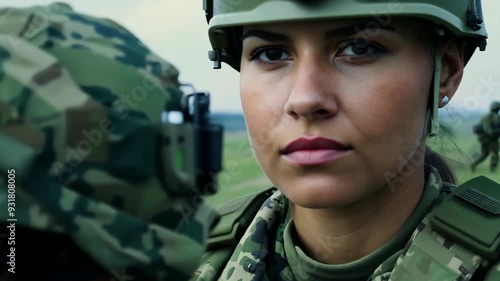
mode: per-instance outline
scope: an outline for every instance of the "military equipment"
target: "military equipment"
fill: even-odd
[[[219,125],[210,123],[209,113],[210,97],[209,93],[197,92],[183,97],[181,102],[182,108],[180,111],[164,111],[166,121],[163,126],[161,140],[162,147],[161,152],[164,160],[160,164],[163,168],[159,169],[164,172],[160,177],[165,185],[172,187],[171,192],[178,193],[192,192],[194,187],[196,192],[205,195],[217,193],[217,173],[221,171],[222,165],[223,128]],[[176,121],[172,120],[172,114],[178,118]]]
[[[497,263],[500,252],[500,194],[500,185],[483,176],[480,176],[470,180],[451,190],[451,194],[440,199],[418,227],[396,264],[389,280],[480,280],[493,281],[500,277],[500,271],[489,265]],[[490,268],[490,274],[485,279],[484,272],[485,268]],[[425,269],[419,265],[426,264]]]
[[[202,198],[203,194],[215,192],[216,176],[221,164],[222,127],[211,123],[209,117],[209,96],[206,92],[186,95],[181,91],[176,68],[153,52],[133,34],[115,22],[78,13],[67,4],[56,3],[28,8],[0,8],[0,200],[2,207],[12,189],[7,186],[7,171],[16,170],[15,215],[0,211],[0,223],[4,225],[16,220],[18,234],[24,233],[23,243],[16,244],[16,257],[22,257],[16,277],[20,280],[86,280],[99,278],[99,267],[111,275],[144,280],[187,280],[198,265],[204,251],[209,229],[218,216]],[[162,112],[180,112],[182,120],[162,119]]]

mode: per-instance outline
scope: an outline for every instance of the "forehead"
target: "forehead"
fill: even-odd
[[[423,26],[423,21],[411,18],[385,18],[387,19],[369,17],[368,18],[348,19],[323,20],[303,21],[297,21],[268,23],[253,25],[243,26],[243,33],[244,33],[250,30],[266,30],[284,33],[293,33],[296,31],[305,30],[309,33],[323,33],[332,30],[339,29],[348,35],[362,32],[368,35],[372,34],[373,35],[380,31],[391,31],[403,35],[413,34],[417,31],[422,30]]]

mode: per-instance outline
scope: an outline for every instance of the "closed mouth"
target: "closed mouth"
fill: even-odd
[[[352,147],[335,140],[322,137],[317,137],[313,138],[299,138],[289,143],[285,148],[280,151],[280,154],[284,155],[303,150],[307,151],[316,150],[329,150],[346,151],[352,149]]]

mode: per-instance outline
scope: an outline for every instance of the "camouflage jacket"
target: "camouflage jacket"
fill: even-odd
[[[412,215],[398,233],[379,250],[357,261],[343,265],[325,265],[310,259],[298,247],[293,245],[289,230],[293,225],[293,220],[288,219],[288,201],[279,190],[266,200],[234,250],[221,249],[207,255],[207,260],[198,270],[192,280],[203,281],[283,281],[306,280],[379,281],[398,280],[402,281],[439,280],[470,280],[470,274],[474,269],[467,265],[479,266],[482,260],[478,257],[434,232],[428,227],[429,213],[446,194],[441,191],[443,185],[438,173],[435,169],[429,176],[422,199]],[[491,267],[485,280],[489,281],[500,280],[500,261]],[[425,255],[420,249],[434,251],[431,258],[438,262],[430,262],[431,257]],[[472,260],[465,260],[461,258],[473,257]],[[414,257],[410,263],[406,257]],[[451,275],[454,279],[449,279]]]

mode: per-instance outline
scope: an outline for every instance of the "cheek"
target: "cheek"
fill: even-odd
[[[263,88],[261,84],[255,83],[251,83],[254,79],[252,75],[245,74],[242,72],[240,79],[240,97],[243,111],[249,132],[252,138],[255,136],[257,128],[262,127],[262,123],[265,118],[259,118],[267,112],[261,109],[266,105],[262,99],[264,95],[262,94]]]
[[[240,97],[245,118],[249,132],[253,138],[259,138],[264,139],[274,137],[282,131],[284,106],[286,102],[287,94],[288,80],[278,75],[271,75],[258,73],[251,68],[247,69],[242,67],[240,78]]]
[[[427,108],[427,103],[430,92],[430,86],[431,76],[421,74],[430,72],[429,67],[421,63],[416,63],[414,68],[410,70],[406,67],[402,66],[378,75],[376,79],[367,80],[359,87],[370,90],[359,99],[360,104],[355,107],[363,109],[357,111],[358,118],[362,118],[366,121],[357,123],[365,128],[361,130],[370,141],[380,142],[384,142],[400,140],[408,143],[408,138],[412,139],[411,142],[421,138],[423,133]],[[359,116],[363,113],[363,117]]]
[[[250,74],[242,70],[240,78],[240,98],[247,128],[251,143],[255,153],[258,158],[261,151],[268,147],[274,137],[274,135],[272,123],[275,118],[273,117],[276,111],[275,104],[270,99],[271,93],[267,93],[271,90],[266,84],[261,82],[256,75]],[[259,81],[258,84],[254,81]]]
[[[394,83],[389,87],[382,86],[374,91],[386,97],[373,102],[376,106],[378,102],[378,106],[372,107],[371,115],[374,116],[374,122],[381,122],[374,129],[378,128],[387,136],[403,137],[417,134],[420,138],[423,128],[425,116],[428,91],[421,89],[412,88],[411,84],[403,82],[401,83]]]

